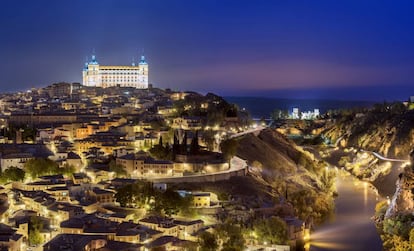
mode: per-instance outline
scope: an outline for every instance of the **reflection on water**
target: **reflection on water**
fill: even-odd
[[[382,245],[381,240],[376,230],[375,225],[371,218],[374,214],[376,204],[378,200],[378,194],[367,182],[361,182],[344,172],[340,172],[336,181],[337,189],[339,195],[335,202],[336,206],[335,215],[330,221],[316,228],[311,236],[310,251],[335,250],[356,250],[373,251],[382,250]]]

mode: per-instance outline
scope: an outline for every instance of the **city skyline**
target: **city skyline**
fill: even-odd
[[[81,70],[86,56],[90,56],[94,50],[100,63],[112,65],[129,65],[134,58],[137,62],[143,50],[151,67],[148,80],[156,87],[217,93],[228,96],[266,96],[291,98],[381,100],[407,99],[410,94],[413,76],[414,52],[411,47],[414,37],[408,30],[414,22],[411,12],[413,4],[407,1],[391,2],[358,1],[336,2],[320,1],[309,3],[230,1],[127,1],[91,1],[87,3],[80,1],[63,2],[44,1],[40,4],[28,1],[4,4],[0,12],[1,26],[5,35],[0,41],[0,51],[3,56],[0,81],[1,92],[21,90],[48,85],[54,82],[82,82]]]

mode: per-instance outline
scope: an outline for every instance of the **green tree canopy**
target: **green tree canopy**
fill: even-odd
[[[180,212],[185,214],[190,213],[189,209],[191,205],[192,201],[192,197],[190,196],[183,197],[179,195],[176,191],[169,189],[168,188],[165,192],[157,191],[156,192],[155,197],[154,210],[157,212],[170,216],[174,214],[178,214]]]
[[[216,237],[216,235],[206,231],[200,235],[199,240],[200,251],[214,251],[218,249],[217,235]]]
[[[43,223],[40,218],[36,216],[32,216],[30,219],[29,224],[29,243],[32,245],[38,245],[43,243],[44,242],[41,232],[43,228]]]
[[[72,165],[66,163],[59,171],[66,175],[70,176],[71,175],[76,172],[76,168]]]
[[[129,184],[118,189],[116,195],[115,194],[116,199],[120,204],[123,208],[124,207],[143,208],[145,205],[149,205],[151,199],[154,195],[154,190],[152,187],[150,182],[143,181],[139,181],[133,184]]]
[[[63,173],[63,170],[60,169],[56,162],[46,158],[35,158],[37,159],[32,159],[27,161],[24,166],[24,167],[26,171],[32,178],[36,178],[40,176],[56,174]]]
[[[175,191],[168,189],[165,191],[161,191],[157,190],[152,187],[152,183],[144,181],[139,181],[139,182],[132,184],[127,185],[119,188],[115,196],[117,201],[119,202],[122,207],[143,208],[147,208],[155,212],[160,214],[164,214],[169,216],[180,213],[187,214],[192,213],[190,209],[192,201],[192,197],[190,196],[182,197]]]
[[[285,244],[288,238],[287,233],[287,224],[280,218],[274,216],[268,219],[260,219],[253,222],[253,228],[256,234],[259,241],[262,242],[267,242],[273,244]]]
[[[174,159],[173,158],[173,152],[171,147],[168,142],[164,145],[163,143],[163,139],[164,138],[160,137],[159,143],[153,146],[149,151],[151,155],[152,156],[157,159],[170,160]]]
[[[200,150],[200,148],[198,140],[198,131],[196,131],[194,136],[191,142],[190,149],[190,153],[193,154],[198,154]]]
[[[244,250],[245,246],[245,241],[242,234],[242,230],[240,226],[237,225],[230,222],[226,222],[217,226],[216,231],[218,238],[222,240],[223,245],[222,246],[222,250]]]
[[[2,183],[6,183],[12,181],[23,181],[25,177],[25,171],[17,167],[12,166],[5,170],[0,176],[0,180]]]
[[[239,142],[235,139],[228,139],[221,142],[220,147],[223,154],[224,159],[228,161],[237,153],[238,143]]]

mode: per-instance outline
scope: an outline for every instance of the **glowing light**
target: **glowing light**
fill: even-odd
[[[305,229],[304,232],[304,241],[306,242],[310,241],[310,229]]]

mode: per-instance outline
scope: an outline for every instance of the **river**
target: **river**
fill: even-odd
[[[325,223],[316,228],[311,235],[310,250],[313,251],[333,250],[366,251],[378,251],[382,250],[382,242],[376,230],[375,225],[371,218],[374,214],[376,204],[379,198],[375,189],[369,183],[360,181],[344,171],[339,171],[336,181],[337,189],[339,195],[334,202],[336,207],[334,216]]]

